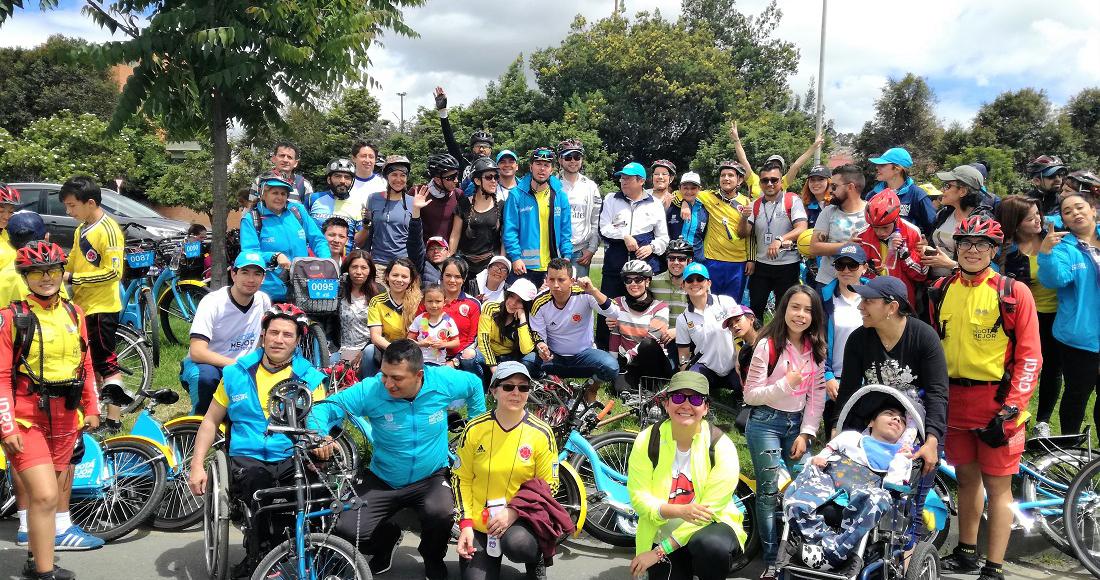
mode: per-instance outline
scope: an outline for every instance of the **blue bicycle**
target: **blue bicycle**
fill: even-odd
[[[184,344],[188,339],[198,304],[210,291],[202,280],[182,278],[179,273],[181,262],[185,259],[195,259],[202,256],[202,241],[188,241],[179,237],[166,239],[156,243],[155,248],[157,264],[148,272],[153,279],[151,290],[156,302],[160,326],[165,338],[172,344]]]
[[[151,284],[152,280],[150,273],[155,264],[155,252],[151,243],[143,240],[140,244],[127,247],[125,270],[120,288],[122,309],[119,316],[119,322],[132,328],[142,334],[151,349],[154,367],[160,365],[160,322]]]

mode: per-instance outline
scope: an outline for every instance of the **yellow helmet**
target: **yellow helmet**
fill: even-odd
[[[808,228],[799,235],[797,239],[797,246],[798,250],[803,256],[810,257],[813,255],[810,250],[810,245],[814,232],[814,228]]]

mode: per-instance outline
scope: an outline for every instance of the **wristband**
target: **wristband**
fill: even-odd
[[[472,527],[472,519],[467,518],[463,518],[465,519],[460,520],[459,525],[460,529],[465,529],[471,527]]]
[[[669,554],[674,551],[671,546],[671,539],[666,538],[666,539],[659,543],[658,546],[663,553],[663,557]]]

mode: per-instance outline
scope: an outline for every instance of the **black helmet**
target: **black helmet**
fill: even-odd
[[[333,159],[327,166],[326,178],[335,173],[347,173],[353,176],[355,175],[355,166],[349,159],[343,158]]]
[[[651,163],[650,171],[651,172],[658,167],[663,167],[667,169],[670,174],[674,175],[677,173],[677,169],[674,163],[668,160],[663,159],[659,159]]]
[[[665,255],[676,253],[677,254],[683,254],[689,256],[694,256],[694,249],[693,245],[687,242],[682,238],[677,238],[670,241],[667,245]]]
[[[490,147],[494,145],[495,141],[492,133],[482,130],[477,130],[470,136],[470,145],[471,147],[477,143],[482,142],[489,144]]]
[[[451,154],[445,153],[443,154],[434,154],[429,156],[427,162],[428,173],[432,177],[438,177],[450,172],[459,170],[459,163]]]
[[[480,176],[483,172],[498,169],[498,167],[491,157],[483,156],[474,161],[471,167],[471,176],[474,177]]]
[[[394,154],[396,155],[388,155],[385,159],[381,171],[382,175],[386,176],[395,169],[403,169],[407,175],[411,170],[411,163],[407,157]]]

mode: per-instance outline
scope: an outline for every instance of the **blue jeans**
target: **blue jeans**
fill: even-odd
[[[570,356],[555,354],[549,362],[545,362],[538,356],[537,351],[524,356],[523,362],[527,367],[537,369],[536,376],[551,374],[564,378],[595,378],[602,382],[613,383],[618,376],[619,368],[617,357],[607,352],[593,348],[589,348],[575,355]]]
[[[376,357],[377,347],[369,342],[362,352],[358,374],[360,380],[376,375],[379,371],[379,365],[376,361]]]
[[[583,255],[584,251],[575,251],[572,256],[571,262],[574,269],[576,278],[584,277],[589,275],[590,267],[578,264],[578,259]]]
[[[527,360],[524,356],[517,354],[507,354],[495,356],[498,366],[501,362],[508,361],[514,361],[523,363],[527,368],[529,373],[534,377],[538,369],[534,363]],[[491,382],[492,372],[484,356],[480,350],[477,350],[475,358],[473,359],[481,370],[481,375],[487,384]]]
[[[802,412],[784,412],[765,406],[752,407],[745,434],[753,463],[757,485],[756,506],[757,525],[765,564],[771,566],[776,562],[778,550],[778,534],[777,521],[782,504],[782,495],[779,489],[779,478],[780,468],[786,469],[789,474],[794,464],[790,457],[790,450],[799,434],[802,421]]]
[[[212,365],[200,363],[194,363],[189,357],[185,357],[181,362],[180,380],[182,385],[186,386],[192,403],[192,415],[205,415],[213,396],[222,377],[222,369]]]

